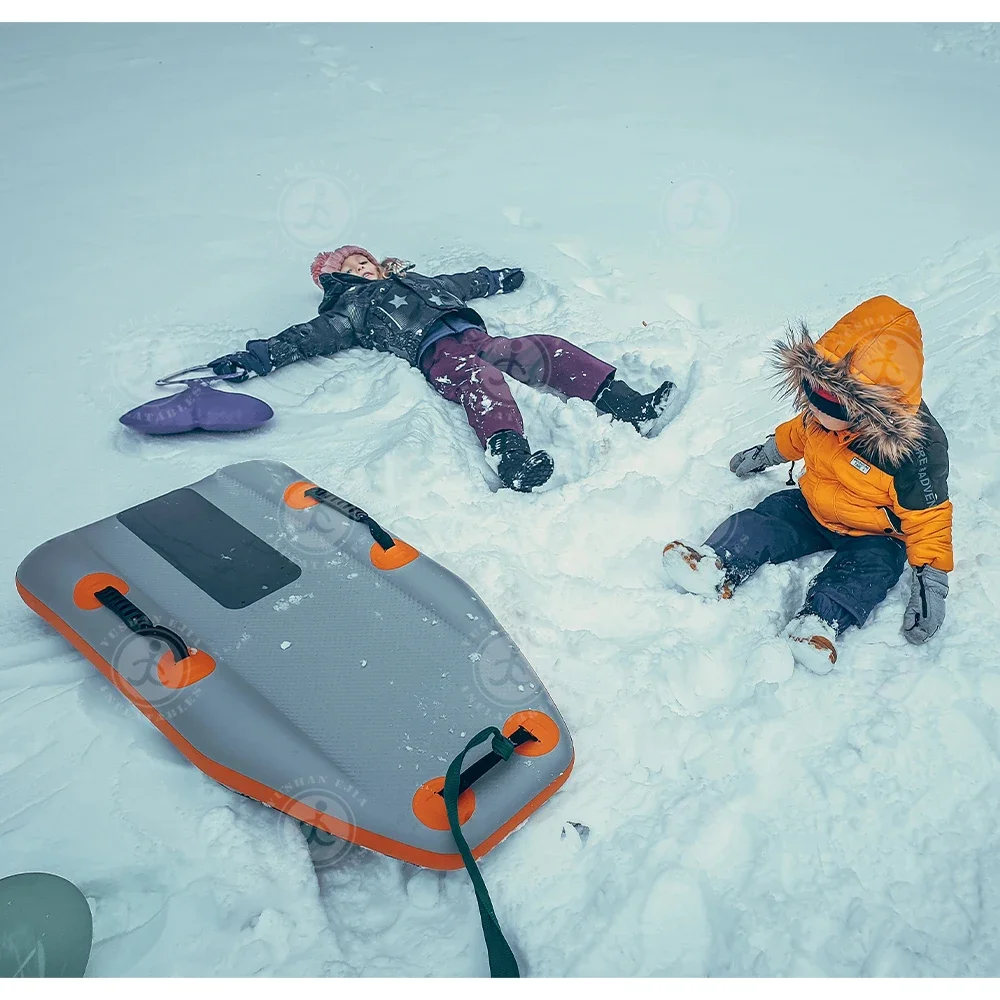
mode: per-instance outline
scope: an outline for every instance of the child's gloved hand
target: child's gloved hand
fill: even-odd
[[[735,454],[730,462],[730,470],[740,478],[744,478],[763,471],[769,467],[783,463],[785,460],[778,451],[774,435],[770,435],[763,444],[757,445]]]
[[[523,284],[524,278],[523,270],[519,268],[504,268],[497,271],[500,284],[500,293],[506,293],[517,289]]]
[[[381,261],[380,266],[387,275],[391,275],[402,274],[416,267],[414,263],[393,257],[388,257]]]
[[[946,600],[949,588],[947,573],[926,565],[914,569],[911,593],[904,617],[903,630],[905,638],[913,644],[921,644],[931,638],[944,623]]]
[[[208,362],[208,366],[218,375],[228,375],[240,373],[238,377],[228,380],[234,382],[243,382],[253,374],[260,376],[267,374],[274,368],[265,342],[261,341],[252,341],[247,344],[247,350],[232,353]]]

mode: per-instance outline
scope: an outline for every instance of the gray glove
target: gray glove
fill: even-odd
[[[925,565],[914,569],[911,593],[904,617],[903,630],[905,638],[914,645],[928,641],[938,630],[944,621],[946,600],[949,588],[948,573]]]
[[[730,470],[740,478],[744,478],[763,471],[767,468],[788,461],[782,457],[777,448],[774,435],[770,435],[763,444],[749,448],[734,455],[730,462]]]

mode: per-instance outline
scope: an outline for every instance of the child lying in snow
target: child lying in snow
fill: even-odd
[[[803,608],[784,630],[796,662],[818,673],[827,673],[838,658],[835,642],[848,626],[862,626],[900,576],[906,556],[914,571],[903,627],[908,641],[921,644],[935,634],[943,622],[952,556],[952,506],[947,493],[948,459],[946,435],[921,399],[922,355],[921,331],[913,312],[885,295],[863,302],[814,343],[805,327],[774,347],[776,366],[800,414],[780,426],[764,443],[736,454],[729,469],[742,478],[784,461],[805,460],[806,469],[797,489],[775,492],[752,509],[737,512],[717,528],[700,548],[677,540],[664,547],[663,562],[669,578],[688,592],[726,597],[764,563],[780,563],[831,548],[835,553],[811,584]]]
[[[541,450],[533,454],[524,436],[522,418],[501,372],[529,385],[552,387],[566,396],[592,400],[598,411],[631,423],[641,433],[649,433],[663,414],[674,383],[665,380],[654,392],[642,395],[615,377],[615,368],[559,337],[533,335],[515,339],[489,336],[484,319],[464,304],[470,299],[515,291],[524,281],[523,271],[514,267],[493,271],[483,267],[467,273],[428,277],[415,273],[395,257],[379,263],[366,249],[351,245],[317,255],[312,266],[313,279],[326,292],[316,319],[296,325],[267,340],[249,341],[245,350],[216,359],[209,365],[219,374],[265,375],[293,361],[359,346],[396,354],[420,369],[438,394],[461,404],[503,485],[526,493],[547,481],[554,470],[550,456]]]

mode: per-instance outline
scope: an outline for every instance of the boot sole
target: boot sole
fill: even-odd
[[[527,459],[512,481],[511,488],[519,492],[528,492],[542,485],[549,480],[554,470],[554,464],[552,458],[545,452],[540,451],[533,454]]]

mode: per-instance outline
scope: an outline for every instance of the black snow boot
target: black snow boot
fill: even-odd
[[[592,401],[600,412],[610,414],[613,419],[631,423],[640,434],[647,434],[652,430],[667,408],[668,401],[675,386],[671,381],[664,381],[655,391],[645,394],[640,394],[623,381],[613,378],[604,384]]]
[[[531,453],[530,447],[525,437],[516,431],[508,429],[493,434],[488,440],[487,461],[496,472],[504,486],[520,492],[529,492],[534,488],[542,485],[549,479],[553,471],[553,460],[544,450]]]

